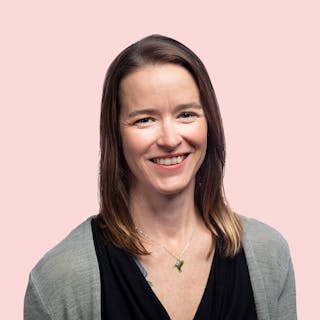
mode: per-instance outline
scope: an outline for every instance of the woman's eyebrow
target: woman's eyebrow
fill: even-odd
[[[189,108],[198,109],[203,109],[202,106],[197,103],[184,103],[186,104],[181,104],[176,106],[175,109],[176,112],[179,111],[186,109],[191,109]]]
[[[159,113],[158,109],[152,108],[147,108],[143,109],[135,110],[129,113],[128,118],[132,118],[139,115],[155,115],[159,114]],[[181,104],[177,105],[174,109],[175,112],[178,112],[187,109],[194,108],[198,109],[202,109],[202,106],[197,103],[184,103],[186,104]]]
[[[157,109],[150,108],[147,108],[143,109],[135,110],[129,113],[128,118],[132,118],[138,115],[155,115],[159,113],[157,110]]]

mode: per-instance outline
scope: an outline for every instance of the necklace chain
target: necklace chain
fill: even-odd
[[[157,241],[156,241],[149,236],[140,229],[137,227],[135,227],[138,232],[139,233],[145,238],[158,245],[164,249],[167,253],[176,259],[176,262],[174,266],[180,272],[182,272],[182,267],[184,263],[184,260],[181,259],[181,257],[186,251],[190,245],[194,232],[195,228],[194,226],[190,237],[186,242],[182,250],[179,255],[177,255],[173,253],[165,246]]]

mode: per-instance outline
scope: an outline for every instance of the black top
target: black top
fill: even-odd
[[[170,319],[169,315],[153,291],[140,269],[132,255],[116,247],[111,244],[105,243],[102,233],[94,218],[91,223],[95,248],[99,264],[101,284],[101,316],[102,320],[117,320],[121,319],[144,320],[159,320]],[[207,319],[222,320],[257,320],[254,299],[249,274],[243,249],[233,258],[225,258],[216,248],[209,276],[202,298],[195,315],[194,319],[203,320]]]

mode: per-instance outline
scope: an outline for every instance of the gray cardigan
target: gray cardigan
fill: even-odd
[[[38,263],[31,272],[24,302],[24,320],[76,320],[101,319],[100,273],[95,251],[91,227],[91,216],[76,228],[63,240],[46,254]],[[256,220],[241,216],[244,229],[243,246],[247,262],[254,295],[257,313],[259,320],[296,320],[296,301],[294,273],[287,242],[276,230]]]

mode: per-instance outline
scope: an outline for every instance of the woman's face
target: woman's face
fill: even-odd
[[[190,73],[183,67],[173,64],[163,64],[159,65],[148,65],[128,75],[120,83],[120,100],[121,104],[120,117],[120,131],[124,156],[129,167],[130,187],[143,192],[152,191],[163,194],[173,194],[189,188],[194,188],[195,176],[205,157],[207,142],[207,124],[203,109],[201,105],[198,87]]]

